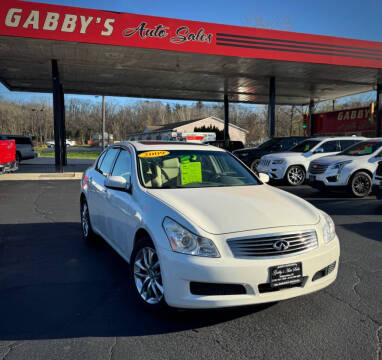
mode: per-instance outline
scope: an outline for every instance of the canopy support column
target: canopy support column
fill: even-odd
[[[62,85],[60,82],[59,72],[57,60],[52,60],[52,74],[53,96],[54,127],[55,151],[55,164],[56,172],[63,172],[63,166],[66,165],[66,141],[65,116],[64,97],[64,93]]]
[[[309,105],[309,135],[312,136],[314,135],[314,120],[313,116],[314,108],[314,101],[315,100],[311,99]]]
[[[382,133],[382,128],[381,130],[382,124],[381,125],[382,111],[382,84],[378,84],[377,87],[376,109],[376,135],[377,137],[381,137]]]
[[[269,94],[268,115],[268,121],[269,133],[269,137],[272,138],[275,136],[275,108],[276,88],[275,90],[276,84],[275,77],[271,77],[269,83]]]
[[[229,106],[228,95],[226,92],[224,95],[224,140],[226,147],[229,145]]]

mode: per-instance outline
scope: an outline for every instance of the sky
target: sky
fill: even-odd
[[[274,29],[351,38],[366,40],[382,41],[381,21],[382,11],[382,0],[245,0],[200,0],[186,1],[178,0],[174,1],[142,0],[41,0],[37,2],[114,11],[184,19],[243,26],[263,26]],[[0,84],[0,96],[16,101],[25,100],[51,99],[51,95],[44,94],[12,93]],[[120,99],[116,102],[131,102],[137,99]],[[93,97],[84,97],[95,102],[100,100]]]

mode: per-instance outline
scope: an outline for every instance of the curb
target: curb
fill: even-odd
[[[69,172],[67,173],[29,173],[19,174],[15,173],[0,175],[0,181],[15,181],[38,180],[81,180],[83,172]]]

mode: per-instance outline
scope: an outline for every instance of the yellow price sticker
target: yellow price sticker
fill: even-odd
[[[138,155],[141,158],[149,158],[165,156],[169,154],[169,151],[149,151],[142,153]]]

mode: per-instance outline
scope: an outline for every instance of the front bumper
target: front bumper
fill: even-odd
[[[271,179],[281,180],[284,178],[286,171],[287,167],[285,163],[283,164],[272,164],[272,163],[267,166],[266,166],[259,164],[257,168],[258,172],[265,173],[269,175]]]
[[[316,249],[307,252],[284,257],[242,259],[236,258],[205,258],[180,254],[164,249],[160,249],[161,268],[166,302],[171,306],[183,308],[210,308],[238,306],[271,302],[282,300],[308,294],[326,287],[336,280],[340,250],[338,236],[328,244],[322,244]],[[302,287],[294,287],[271,292],[259,292],[259,285],[269,283],[270,279],[269,268],[273,266],[292,263],[302,262],[304,281]],[[245,287],[246,294],[234,295],[193,295],[190,290],[190,282],[195,282],[225,284],[239,284]],[[333,263],[336,262],[336,267],[331,273],[317,280],[312,281],[314,275],[322,269]]]
[[[333,187],[342,187],[347,186],[350,175],[350,172],[345,169],[343,169],[339,174],[337,169],[327,169],[324,173],[320,174],[312,174],[308,171],[306,178],[308,184],[313,185],[318,184],[322,186]]]

